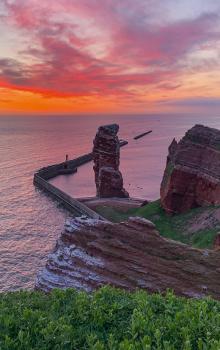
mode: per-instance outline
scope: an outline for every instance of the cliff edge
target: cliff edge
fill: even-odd
[[[160,236],[153,223],[143,218],[133,217],[127,221],[116,224],[81,217],[68,220],[52,254],[49,255],[45,268],[37,275],[36,288],[47,292],[55,288],[75,288],[81,290],[91,291],[106,284],[130,290],[141,288],[154,292],[162,292],[169,288],[173,289],[176,294],[191,297],[202,297],[209,295],[220,300],[220,253],[215,251],[196,249],[181,243],[166,239]]]

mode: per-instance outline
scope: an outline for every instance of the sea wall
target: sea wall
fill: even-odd
[[[67,209],[76,215],[85,215],[90,218],[96,219],[105,220],[105,219],[82,203],[72,197],[55,186],[48,182],[48,180],[59,175],[64,174],[68,174],[76,172],[78,167],[92,160],[92,153],[87,154],[75,159],[65,162],[46,167],[42,168],[34,174],[34,185],[40,188],[57,200]]]
[[[39,170],[36,174],[37,174],[42,178],[46,180],[48,180],[59,175],[70,174],[76,172],[78,167],[91,161],[93,156],[92,153],[89,153],[69,161],[60,163],[45,167]]]

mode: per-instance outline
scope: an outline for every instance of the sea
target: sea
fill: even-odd
[[[33,288],[37,273],[45,264],[47,256],[54,246],[59,235],[63,228],[64,222],[71,214],[50,197],[33,185],[33,173],[44,166],[64,161],[67,153],[70,159],[80,156],[91,151],[94,137],[99,126],[111,123],[118,123],[120,127],[119,138],[128,141],[128,145],[121,149],[120,169],[124,179],[124,186],[132,197],[151,200],[159,199],[159,192],[169,145],[175,136],[178,141],[190,127],[197,123],[220,129],[220,116],[216,115],[206,117],[199,115],[160,115],[126,115],[32,116],[0,116],[0,291],[2,292]],[[91,162],[78,169],[77,174],[57,177],[51,181],[59,188],[76,197],[85,197],[95,195],[94,175]],[[133,139],[136,135],[152,129],[152,133],[138,140]]]

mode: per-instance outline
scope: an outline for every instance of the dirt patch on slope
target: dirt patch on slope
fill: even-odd
[[[220,230],[220,209],[219,207],[215,209],[208,209],[201,213],[196,215],[187,223],[187,233],[192,234],[201,230],[211,229],[215,228]]]

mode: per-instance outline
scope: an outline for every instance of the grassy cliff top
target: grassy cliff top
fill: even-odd
[[[158,230],[162,236],[188,244],[198,248],[212,248],[214,238],[220,230],[220,207],[212,207],[214,206],[192,209],[186,213],[172,216],[168,216],[160,206],[160,200],[152,202],[143,207],[132,209],[126,211],[114,208],[113,206],[99,206],[95,208],[97,212],[108,219],[114,222],[125,220],[130,216],[139,216],[150,220],[155,223]]]

